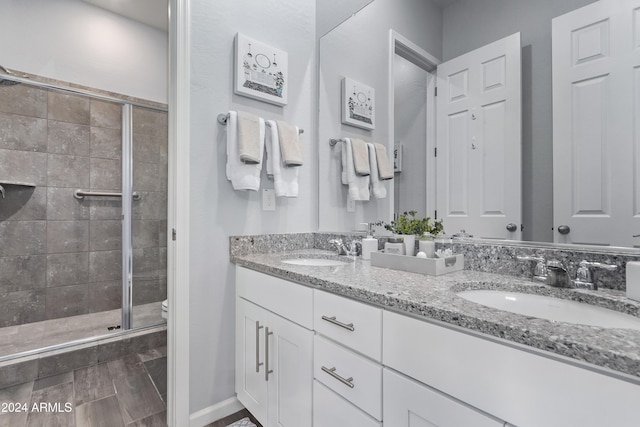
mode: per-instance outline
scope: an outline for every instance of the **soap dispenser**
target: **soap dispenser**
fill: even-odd
[[[367,225],[368,229],[368,234],[366,238],[362,239],[362,259],[367,260],[371,260],[371,252],[376,252],[378,249],[378,239],[374,238],[372,228],[374,225],[374,223],[362,223],[362,225]]]

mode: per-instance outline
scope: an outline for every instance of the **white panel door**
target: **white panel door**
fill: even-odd
[[[237,396],[240,401],[256,418],[263,425],[267,425],[268,397],[268,384],[265,380],[264,351],[264,330],[267,311],[241,298],[236,298],[236,340],[235,387]]]
[[[266,323],[265,330],[265,369],[272,371],[268,375],[269,400],[268,419],[267,427],[311,427],[312,423],[313,354],[313,332],[291,322],[276,315],[271,314]]]
[[[476,237],[521,240],[521,74],[520,33],[510,36],[438,65],[437,128],[437,204],[438,218],[442,219],[446,232],[450,235],[463,229]]]
[[[554,19],[552,23],[553,58],[553,139],[554,203],[554,241],[562,243],[579,243],[624,246],[631,246],[640,243],[631,236],[640,232],[640,106],[640,0],[602,0]]]

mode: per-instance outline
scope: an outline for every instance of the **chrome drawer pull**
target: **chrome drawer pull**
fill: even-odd
[[[269,327],[265,327],[265,381],[269,381],[269,374],[273,373],[273,369],[269,369],[269,336],[274,335],[272,334],[274,333],[269,331]]]
[[[353,377],[346,379],[336,373],[335,374],[336,369],[335,367],[329,368],[324,367],[326,366],[322,366],[321,369],[328,374],[342,383],[346,385],[351,388],[354,388],[353,379]]]
[[[324,314],[321,318],[326,321],[333,324],[348,330],[350,331],[354,331],[355,329],[353,323],[346,324],[336,320],[336,316],[330,317],[324,316]]]
[[[259,331],[264,327],[259,325],[259,321],[256,321],[256,332],[255,330],[256,343],[255,348],[256,346],[256,360],[255,364],[256,368],[256,373],[258,373],[260,368],[263,364],[263,362],[259,362]]]

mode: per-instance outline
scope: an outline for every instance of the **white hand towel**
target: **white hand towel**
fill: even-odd
[[[368,176],[370,172],[368,153],[367,147],[365,142],[359,139],[353,138],[352,137],[351,142],[353,161],[354,165],[356,174],[363,176]]]
[[[349,188],[349,198],[358,201],[368,201],[370,197],[369,186],[370,181],[369,176],[358,176],[356,173],[354,164],[351,144],[351,140],[349,138],[345,138],[341,149],[345,152],[345,162],[343,166],[347,174],[347,180]]]
[[[271,126],[267,132],[266,143],[267,161],[267,174],[273,176],[275,193],[277,197],[297,197],[299,190],[298,177],[299,171],[299,167],[285,167],[281,157],[281,151],[279,133],[278,128],[275,121],[271,120],[266,122]],[[294,130],[297,132],[297,128]]]
[[[260,176],[262,164],[262,155],[264,148],[264,141],[265,127],[263,118],[259,118],[259,149],[258,164],[245,164],[240,159],[238,149],[238,127],[237,112],[230,111],[226,128],[227,132],[227,156],[226,171],[227,179],[231,181],[234,190],[247,190],[258,191],[260,186]]]
[[[388,180],[394,178],[394,172],[390,165],[390,163],[387,154],[386,148],[383,144],[375,143],[374,145],[376,153],[379,175],[380,180]]]
[[[370,176],[372,191],[375,198],[380,199],[386,198],[387,192],[385,187],[383,183],[379,179],[378,165],[377,160],[376,149],[372,143],[367,143],[368,152],[370,164]]]

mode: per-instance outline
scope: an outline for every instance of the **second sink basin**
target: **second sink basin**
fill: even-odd
[[[295,265],[312,266],[338,266],[347,264],[347,262],[338,260],[331,259],[317,258],[292,258],[288,259],[282,260],[283,263]]]
[[[604,308],[568,300],[547,296],[495,290],[470,290],[457,293],[460,297],[482,305],[523,315],[541,318],[549,320],[609,328],[620,328],[640,330],[640,318]]]

